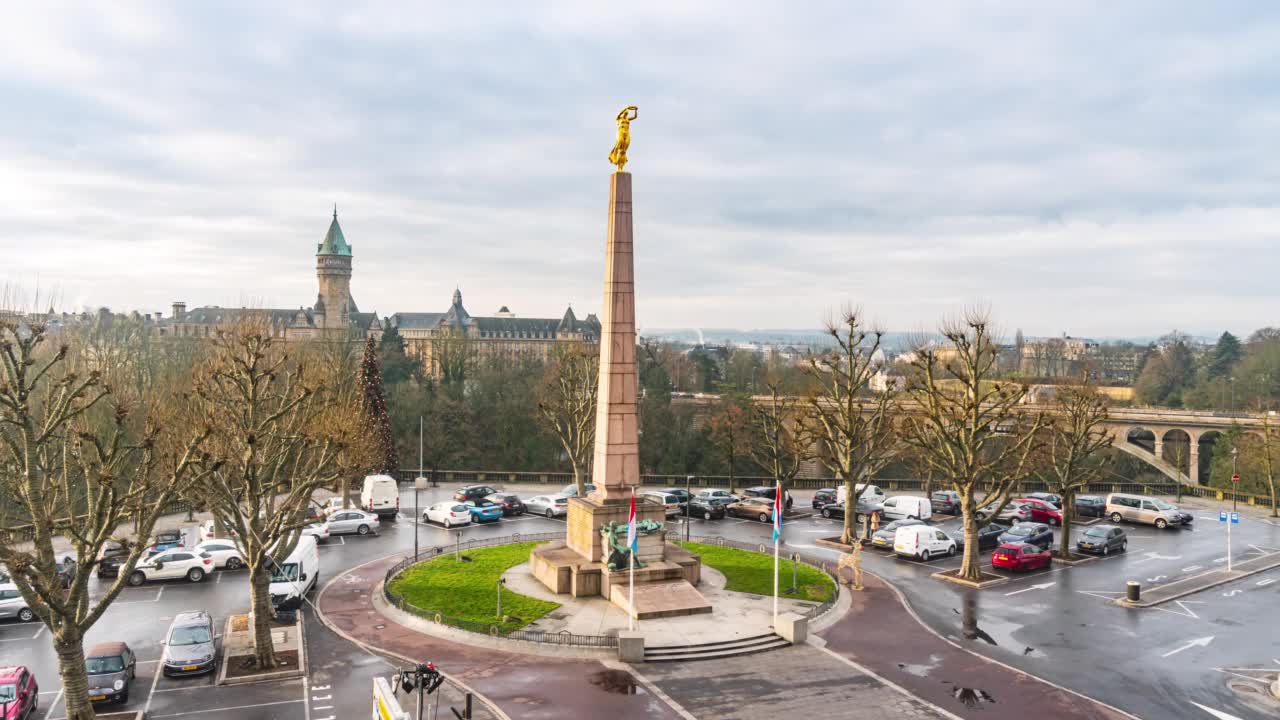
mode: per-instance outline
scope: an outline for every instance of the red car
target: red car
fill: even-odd
[[[1045,501],[1031,498],[1022,498],[1011,502],[1021,504],[1028,506],[1031,512],[1031,520],[1037,522],[1042,522],[1054,526],[1061,526],[1063,517],[1060,510],[1055,506]]]
[[[0,720],[17,720],[35,716],[38,705],[38,685],[32,673],[25,666],[0,666]]]
[[[1003,543],[996,548],[992,556],[992,566],[1015,571],[1030,570],[1049,567],[1051,563],[1051,553],[1049,549],[1025,543]]]

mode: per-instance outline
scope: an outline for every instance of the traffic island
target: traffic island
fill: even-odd
[[[1079,553],[1070,552],[1064,557],[1059,549],[1052,551],[1053,563],[1071,566],[1083,564],[1095,561],[1101,556],[1095,555],[1087,555]]]
[[[931,574],[932,578],[976,589],[984,589],[1004,584],[1010,581],[1008,577],[982,571],[981,580],[976,581],[961,577],[959,569],[938,572]]]
[[[145,717],[142,711],[128,711],[109,713],[97,713],[95,717],[99,720],[144,720]]]
[[[1208,571],[1142,590],[1140,601],[1132,601],[1122,598],[1115,600],[1117,604],[1132,608],[1149,608],[1228,583],[1280,567],[1280,552],[1273,552],[1244,561],[1234,563],[1232,570],[1221,568]]]
[[[820,546],[836,549],[846,553],[852,552],[853,548],[852,544],[843,543],[841,534],[829,537],[816,539],[815,543]]]
[[[256,667],[251,614],[239,614],[229,616],[224,630],[217,685],[235,685],[297,678],[306,676],[305,642],[303,635],[303,617],[299,611],[295,623],[272,624],[271,635],[278,667],[263,671]]]

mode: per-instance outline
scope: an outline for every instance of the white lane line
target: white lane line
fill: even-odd
[[[310,720],[311,714],[311,708],[310,703],[308,700],[310,690],[309,689],[309,680],[305,675],[302,679],[304,714],[304,720]]]
[[[300,700],[287,700],[230,707],[207,708],[182,712],[178,713],[157,715],[147,715],[146,717],[156,720],[160,718],[172,718],[207,713],[213,713],[240,710],[246,710],[255,708],[277,706],[287,704],[295,704],[304,701]]]
[[[162,674],[162,668],[157,667],[153,676],[153,681],[145,703],[142,714],[143,717],[147,717],[159,680]]]
[[[41,623],[35,634],[31,639],[33,640],[38,638],[44,631],[47,627],[42,623]]]
[[[222,578],[222,573],[218,573],[215,578],[215,584],[220,584],[221,576]]]
[[[1233,715],[1211,708],[1205,706],[1192,700],[1191,703],[1219,720],[1243,720],[1237,716]]]

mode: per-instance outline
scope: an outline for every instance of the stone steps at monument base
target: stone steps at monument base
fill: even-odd
[[[684,579],[639,582],[634,585],[634,596],[636,612],[631,612],[630,599],[632,588],[621,585],[612,585],[609,600],[624,611],[640,620],[708,613],[712,612],[712,606],[701,593]]]
[[[767,634],[734,640],[692,645],[645,647],[645,662],[663,662],[709,660],[759,653],[790,646],[788,641],[775,634]]]

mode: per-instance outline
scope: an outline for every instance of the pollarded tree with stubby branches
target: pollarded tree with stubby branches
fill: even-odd
[[[724,463],[728,473],[729,489],[730,493],[736,492],[737,471],[744,460],[749,460],[751,452],[751,400],[749,396],[740,396],[726,388],[718,405],[708,419],[709,437],[712,448]]]
[[[1070,559],[1070,531],[1075,495],[1104,473],[1105,450],[1111,446],[1111,435],[1104,427],[1107,417],[1107,406],[1087,376],[1081,385],[1059,388],[1044,432],[1043,447],[1043,461],[1040,473],[1050,489],[1062,497],[1062,525],[1058,555]]]
[[[960,495],[965,548],[959,578],[979,582],[982,577],[977,535],[979,528],[993,520],[995,511],[978,518],[978,494],[1002,508],[1018,481],[1032,472],[1046,418],[1040,413],[1029,413],[1022,404],[1028,387],[998,380],[998,351],[986,312],[971,309],[960,319],[946,323],[940,331],[947,344],[918,343],[910,356],[905,394],[912,403],[904,407],[901,439],[918,457],[917,461],[930,467]]]
[[[361,396],[361,406],[365,419],[363,431],[371,436],[374,443],[379,450],[377,464],[371,469],[381,474],[393,475],[399,468],[396,448],[386,404],[377,349],[374,339],[371,335],[366,342],[359,374],[359,381]]]
[[[538,390],[538,410],[541,417],[558,439],[569,460],[579,497],[586,495],[585,482],[586,469],[593,459],[595,438],[598,385],[599,357],[593,348],[574,344],[556,347]]]
[[[166,414],[171,408],[158,404],[144,405],[136,386],[109,387],[105,380],[118,369],[112,353],[90,358],[84,347],[64,344],[52,349],[46,327],[3,319],[0,323],[0,496],[6,499],[6,527],[0,527],[0,556],[31,615],[45,624],[57,655],[67,719],[92,720],[96,715],[90,701],[82,639],[118,596],[146,546],[157,519],[187,485],[203,482],[218,466],[202,451],[209,432],[206,423],[180,424]],[[110,541],[118,542],[129,551],[115,581],[88,589],[102,549]],[[68,546],[77,563],[64,584],[54,546]],[[123,535],[129,519],[136,524],[136,541]],[[155,386],[147,388],[154,400],[162,395]],[[11,526],[19,518],[25,529]]]
[[[267,327],[250,321],[220,334],[212,341],[211,354],[198,370],[187,408],[193,418],[207,418],[212,428],[208,447],[225,463],[205,482],[193,487],[193,493],[234,536],[249,573],[256,667],[261,671],[277,666],[270,633],[274,613],[268,589],[275,571],[296,546],[302,530],[308,523],[305,512],[315,490],[332,484],[345,473],[359,472],[369,453],[359,451],[368,436],[359,432],[362,418],[358,396],[333,390],[341,383],[305,348],[291,348],[298,356],[287,354]]]
[[[813,443],[806,422],[804,405],[799,400],[785,395],[781,375],[768,371],[764,377],[765,394],[753,399],[750,416],[751,438],[750,446],[752,458],[776,483],[786,488],[800,471],[804,462],[812,457]],[[784,498],[774,498],[776,502],[786,509]]]
[[[809,357],[806,369],[816,390],[808,397],[814,430],[826,449],[817,456],[827,469],[845,483],[847,501],[841,543],[854,542],[858,486],[866,483],[896,456],[898,445],[892,418],[894,390],[890,387],[874,393],[870,387],[872,379],[881,367],[875,358],[881,346],[883,331],[867,330],[858,310],[850,307],[845,309],[839,322],[830,320],[825,331],[835,343],[830,351]]]

